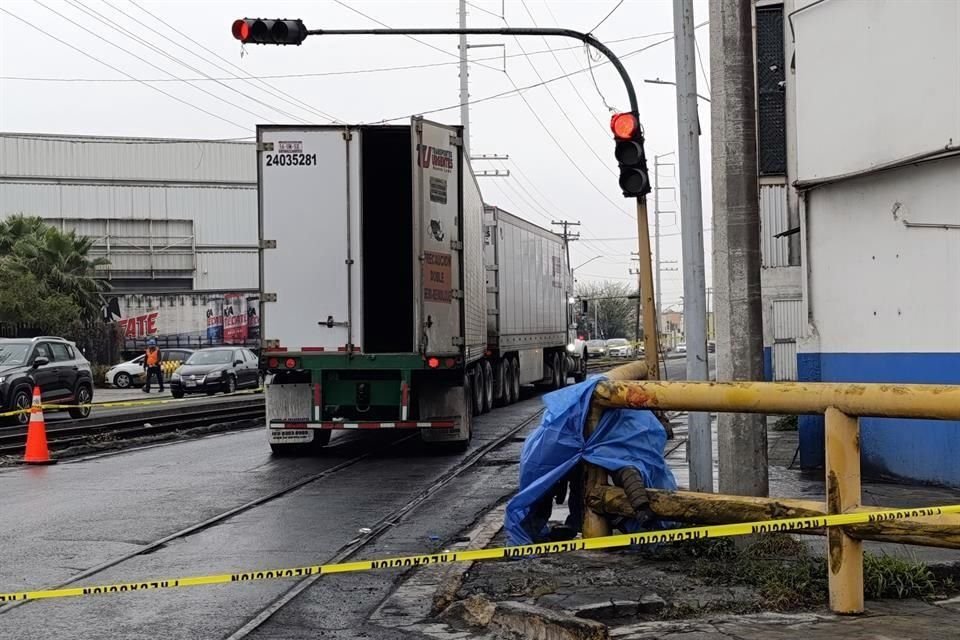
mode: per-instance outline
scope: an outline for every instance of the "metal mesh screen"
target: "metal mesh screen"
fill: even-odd
[[[784,39],[782,6],[760,8],[756,9],[757,37],[758,129],[759,175],[782,175],[786,173],[786,133]]]

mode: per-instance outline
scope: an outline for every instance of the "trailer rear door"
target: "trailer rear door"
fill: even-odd
[[[350,272],[354,263],[359,264],[358,211],[356,176],[357,139],[342,127],[258,127],[261,254],[261,285],[263,293],[262,334],[266,343],[296,351],[305,348],[339,351],[360,342],[353,328],[362,326],[359,319],[359,276]]]
[[[462,307],[462,239],[460,195],[461,163],[457,129],[416,118],[411,126],[414,176],[414,236],[418,244],[416,258],[419,262],[416,268],[418,307],[414,326],[419,328],[417,342],[421,353],[432,355],[459,355],[463,344]]]

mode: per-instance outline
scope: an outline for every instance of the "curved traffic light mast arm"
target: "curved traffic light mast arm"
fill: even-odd
[[[305,35],[462,35],[540,36],[551,36],[572,38],[580,41],[595,49],[605,56],[618,72],[625,86],[630,106],[630,112],[637,116],[639,115],[637,99],[633,84],[627,71],[615,53],[591,34],[563,28],[521,28],[506,27],[502,28],[407,28],[397,29],[393,28],[367,29],[308,29]]]

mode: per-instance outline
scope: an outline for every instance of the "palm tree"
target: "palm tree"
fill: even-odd
[[[0,224],[0,235],[6,242],[0,245],[0,258],[11,270],[31,273],[50,290],[68,296],[81,310],[81,320],[89,321],[98,318],[104,302],[103,294],[110,289],[109,283],[96,277],[96,269],[109,264],[109,260],[103,257],[91,258],[89,254],[94,242],[90,238],[79,236],[73,231],[64,232],[45,224],[41,219],[18,215]]]

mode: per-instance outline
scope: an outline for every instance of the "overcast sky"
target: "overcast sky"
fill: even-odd
[[[376,26],[374,19],[393,27],[457,26],[457,0],[321,0],[314,2],[249,1],[63,0],[3,0],[0,13],[0,131],[190,138],[240,138],[251,136],[256,123],[329,122],[329,116],[350,123],[409,120],[410,115],[453,106],[426,117],[445,123],[459,123],[456,37],[434,37],[418,42],[402,37],[312,37],[302,47],[243,47],[230,36],[230,25],[236,17],[301,17],[310,28],[356,28]],[[575,272],[579,280],[636,281],[629,273],[631,252],[636,250],[635,204],[620,195],[606,103],[619,110],[629,107],[618,74],[601,60],[594,61],[595,87],[583,49],[571,40],[471,38],[470,44],[505,44],[505,48],[471,49],[470,92],[473,101],[576,71],[572,76],[524,92],[478,103],[471,108],[471,153],[510,155],[509,161],[474,162],[475,170],[509,169],[510,178],[481,178],[484,200],[548,227],[549,219],[581,220],[582,241],[572,244],[572,266],[593,260]],[[643,83],[643,79],[675,78],[671,0],[625,0],[594,32],[623,58],[636,87],[649,157],[676,151],[676,101],[673,87]],[[619,0],[505,0],[505,21],[511,26],[560,26],[589,31],[618,5]],[[679,208],[673,191],[662,191],[662,254],[668,268],[680,268]],[[711,279],[709,104],[700,104],[707,286]],[[502,27],[500,0],[471,0],[467,18],[470,26]],[[680,270],[663,272],[663,306],[679,302],[683,290]],[[702,62],[709,66],[708,24],[696,31]],[[694,0],[696,24],[707,21],[707,0]],[[675,167],[661,168],[661,186],[674,185]],[[235,75],[272,76],[263,82],[237,80]],[[708,94],[703,67],[698,74],[698,92]]]

